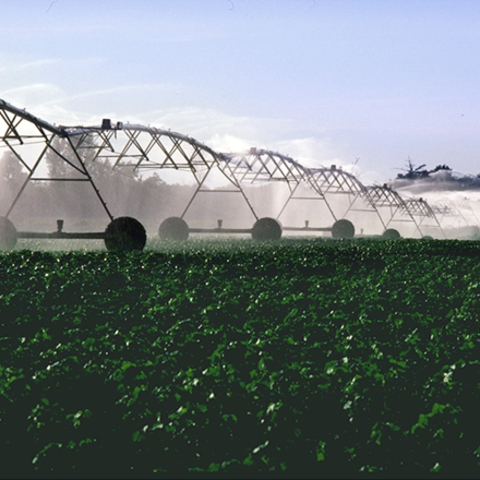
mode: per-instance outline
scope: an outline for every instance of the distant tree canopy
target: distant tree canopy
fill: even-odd
[[[145,175],[133,168],[123,167],[113,170],[112,164],[107,158],[95,157],[96,149],[92,141],[92,148],[78,148],[75,153],[68,141],[60,137],[54,139],[41,161],[41,166],[37,169],[29,182],[25,184],[28,176],[27,166],[10,150],[0,151],[0,217],[10,211],[14,219],[86,219],[105,220],[106,213],[97,195],[83,172],[83,163],[110,212],[114,216],[131,216],[143,221],[159,222],[169,216],[177,216],[181,215],[197,187],[192,176],[191,184],[170,184],[160,179],[161,171],[150,171]],[[238,204],[243,202],[240,195],[224,196],[220,199],[218,195],[206,195],[202,193],[194,203],[192,211],[196,221],[211,223],[222,217],[224,211],[235,212],[235,221],[241,222]],[[248,221],[251,215],[248,211],[245,215]],[[80,154],[81,162],[76,154]]]
[[[430,170],[426,169],[424,163],[417,168],[408,157],[406,168],[401,170],[407,173],[401,173],[397,174],[396,180],[406,180],[411,181],[422,180],[426,180],[425,185],[431,184],[431,188],[440,188],[450,190],[463,190],[480,189],[480,173],[475,176],[471,175],[453,175],[449,174],[439,177],[431,174],[443,171],[444,172],[451,172],[452,170],[447,164],[437,165],[434,169]]]
[[[3,183],[15,184],[19,184],[23,183],[26,178],[27,173],[24,167],[17,157],[10,151],[5,151],[3,155],[0,159],[0,182]]]
[[[417,167],[413,163],[409,157],[407,160],[407,168],[403,169],[406,173],[401,173],[397,174],[397,179],[406,179],[411,180],[424,179],[429,177],[431,173],[434,173],[440,171],[449,171],[453,170],[446,164],[441,165],[437,165],[433,170],[428,170],[424,168],[427,164],[423,164]]]
[[[5,151],[0,159],[0,201],[2,208],[11,202],[16,194],[20,189],[27,177],[27,172],[24,166],[16,156],[10,151]]]
[[[442,165],[437,165],[434,169],[429,172],[431,173],[436,172],[442,170],[452,170],[448,165],[444,164]]]
[[[81,157],[80,161],[69,142],[59,137],[53,140],[43,159],[43,167],[35,172],[32,179],[23,191],[21,189],[28,175],[27,168],[12,151],[7,150],[0,154],[0,215],[4,215],[21,190],[22,192],[13,209],[13,213],[21,216],[38,217],[53,215],[78,218],[90,218],[103,217],[105,213],[99,199],[93,191],[89,182],[80,180],[88,180],[84,173],[83,162],[99,191],[114,215],[125,215],[154,217],[160,213],[162,200],[171,188],[163,182],[155,172],[149,176],[142,178],[138,171],[131,169],[112,170],[112,165],[104,158],[94,158],[95,148],[85,148],[77,151]],[[37,181],[40,176],[43,180]]]

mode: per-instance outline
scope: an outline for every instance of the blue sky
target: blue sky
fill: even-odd
[[[254,146],[279,151],[309,166],[340,164],[352,169],[364,183],[381,182],[394,178],[409,156],[415,165],[426,164],[430,169],[443,162],[464,173],[480,174],[480,1],[476,0],[58,0],[0,0],[2,11],[0,55],[0,98],[51,122],[66,125],[99,123],[102,118],[154,125],[190,135],[223,152]]]

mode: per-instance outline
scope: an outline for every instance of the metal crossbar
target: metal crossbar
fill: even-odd
[[[17,204],[29,182],[36,181],[75,181],[73,182],[84,181],[90,184],[109,218],[114,219],[95,184],[82,158],[78,153],[67,132],[62,127],[58,127],[40,119],[35,116],[0,99],[0,133],[1,147],[7,148],[20,163],[27,172],[26,178],[15,193],[13,199],[4,212],[4,216],[8,218]],[[49,153],[68,166],[68,173],[65,177],[59,178],[44,177],[41,166],[47,158]]]
[[[213,170],[217,170],[226,178],[233,188],[229,192],[239,193],[255,219],[258,217],[243,190],[228,159],[211,148],[189,136],[167,130],[135,124],[126,124],[118,123],[106,129],[102,126],[67,128],[66,131],[70,138],[76,138],[76,147],[79,152],[84,148],[91,149],[93,141],[97,150],[94,159],[108,160],[112,165],[112,169],[129,168],[134,170],[165,169],[183,170],[191,173],[197,185],[180,218],[185,216],[199,193],[209,193],[213,191],[205,188],[205,183],[209,175]]]
[[[289,195],[276,217],[280,218],[289,203],[294,200],[316,199],[324,202],[334,220],[337,220],[337,215],[331,207],[328,196],[332,194],[344,194],[348,199],[348,206],[342,217],[350,211],[358,211],[375,213],[385,228],[384,222],[371,201],[366,188],[355,176],[333,166],[329,168],[307,168],[292,158],[277,152],[254,147],[245,152],[225,154],[233,168],[233,173],[241,183],[267,182],[275,181],[282,182],[289,187]],[[315,193],[314,197],[299,196],[297,192],[301,184],[305,185]],[[363,202],[363,208],[355,208],[355,204],[360,198]]]
[[[239,182],[248,183],[271,181],[291,182],[296,183],[303,181],[308,174],[309,170],[290,157],[268,150],[253,147],[246,152],[236,153],[229,153],[223,154],[226,160],[232,167],[232,172]]]
[[[390,213],[389,218],[386,222],[387,227],[394,221],[406,221],[397,216],[408,217],[407,221],[411,221],[420,234],[423,236],[422,225],[425,227],[424,223],[427,218],[432,219],[434,223],[434,228],[439,228],[445,237],[443,229],[435,214],[433,208],[429,205],[427,201],[422,198],[416,199],[405,199],[396,191],[384,184],[383,186],[370,186],[366,188],[371,201],[378,209],[385,209]]]

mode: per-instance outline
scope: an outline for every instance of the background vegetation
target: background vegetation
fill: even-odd
[[[48,149],[40,167],[35,171],[33,178],[43,178],[49,181],[29,180],[9,217],[19,230],[55,230],[55,219],[60,218],[65,220],[65,231],[104,230],[109,222],[108,216],[88,182],[66,181],[81,177],[59,154],[71,159],[76,159],[68,143],[57,137],[53,142],[53,148]],[[147,226],[152,225],[151,235],[155,235],[161,222],[169,216],[181,216],[198,187],[192,175],[184,175],[180,171],[176,182],[167,183],[154,171],[146,172],[124,167],[112,171],[112,164],[104,158],[93,159],[93,152],[85,148],[80,153],[82,159],[113,216],[132,216]],[[229,185],[203,185],[184,218],[193,227],[217,228],[217,219],[222,219],[224,228],[248,228],[254,225],[255,218],[238,190]],[[27,178],[28,171],[11,151],[5,150],[0,158],[0,204],[3,209],[0,214],[4,216]],[[245,185],[244,189],[248,198],[256,204],[257,213],[261,212],[261,216],[276,216],[277,212],[265,211],[265,206],[277,197],[280,204],[286,201],[289,192],[288,188],[276,189],[274,185]],[[211,190],[224,193],[207,194]],[[64,179],[59,182],[52,179]]]

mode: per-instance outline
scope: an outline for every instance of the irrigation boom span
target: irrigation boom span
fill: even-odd
[[[434,211],[424,200],[404,200],[391,189],[379,191],[377,187],[366,187],[354,176],[338,168],[307,168],[292,158],[269,150],[254,148],[242,153],[221,153],[189,136],[163,129],[148,126],[104,120],[98,126],[58,126],[45,121],[0,99],[0,140],[27,172],[26,178],[15,193],[0,219],[0,248],[13,248],[18,238],[103,238],[108,248],[143,248],[146,241],[145,229],[138,221],[129,217],[115,217],[98,189],[85,161],[106,160],[114,170],[122,168],[183,170],[191,174],[197,185],[179,217],[169,217],[160,225],[159,232],[162,239],[185,239],[191,233],[250,233],[254,239],[280,239],[282,228],[278,220],[289,201],[303,199],[296,192],[300,185],[306,186],[319,199],[325,203],[335,223],[329,227],[310,228],[284,227],[284,230],[331,231],[334,237],[354,237],[354,227],[349,220],[338,218],[329,203],[329,195],[341,193],[349,195],[349,206],[344,215],[353,210],[354,202],[363,201],[363,211],[374,212],[385,228],[391,222],[397,210],[386,223],[378,211],[388,203],[413,222],[421,235],[420,224],[415,217],[436,219]],[[28,184],[38,182],[84,182],[92,188],[97,199],[110,221],[105,232],[90,232],[68,233],[63,231],[63,220],[57,220],[57,232],[18,232],[9,218]],[[252,228],[231,229],[223,228],[221,219],[216,228],[189,228],[183,218],[200,193],[237,193],[255,221]],[[289,197],[278,213],[276,218],[259,218],[242,185],[257,181],[281,181],[289,187]],[[68,174],[58,178],[42,175],[44,163],[51,154],[68,169]],[[206,181],[213,170],[220,172],[229,181],[230,189],[214,190],[206,189]]]

